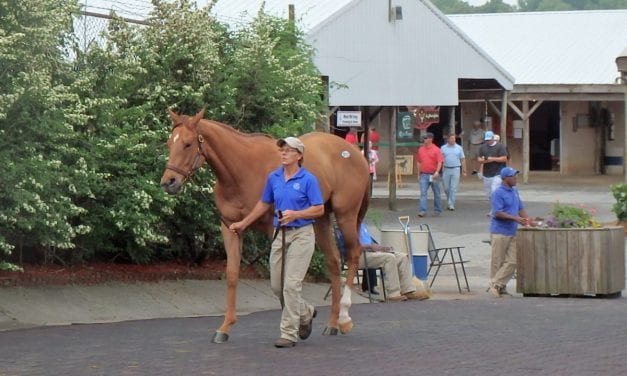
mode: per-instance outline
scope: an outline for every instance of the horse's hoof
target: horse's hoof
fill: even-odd
[[[224,332],[216,331],[211,341],[213,343],[222,344],[220,343],[225,343],[227,342],[229,338],[229,334]]]
[[[339,329],[342,334],[346,334],[350,332],[353,328],[353,324],[352,320],[350,320],[348,321],[343,323],[339,323]]]
[[[330,327],[326,326],[322,334],[324,336],[337,336],[338,334],[338,328],[332,327]]]

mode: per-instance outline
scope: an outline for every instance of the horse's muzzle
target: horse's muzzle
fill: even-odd
[[[162,181],[160,185],[163,190],[167,193],[172,195],[177,194],[180,192],[181,188],[181,184],[178,180],[173,177],[165,181]]]

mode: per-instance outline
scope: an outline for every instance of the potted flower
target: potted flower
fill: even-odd
[[[594,219],[595,209],[587,209],[584,205],[572,206],[557,203],[545,220],[539,219],[534,220],[535,227],[524,228],[519,231],[517,243],[517,291],[526,296],[564,295],[613,297],[620,295],[625,286],[625,266],[624,231],[622,227],[614,226],[603,226]]]

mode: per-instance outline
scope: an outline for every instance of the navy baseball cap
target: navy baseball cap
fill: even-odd
[[[518,170],[514,169],[511,167],[505,167],[501,170],[500,174],[501,178],[505,178],[514,176],[518,174],[519,172]]]

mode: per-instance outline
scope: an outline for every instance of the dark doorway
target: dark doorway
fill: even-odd
[[[560,102],[552,101],[545,101],[540,106],[532,115],[530,119],[530,148],[529,152],[530,158],[530,170],[553,170],[559,168],[559,155]]]

